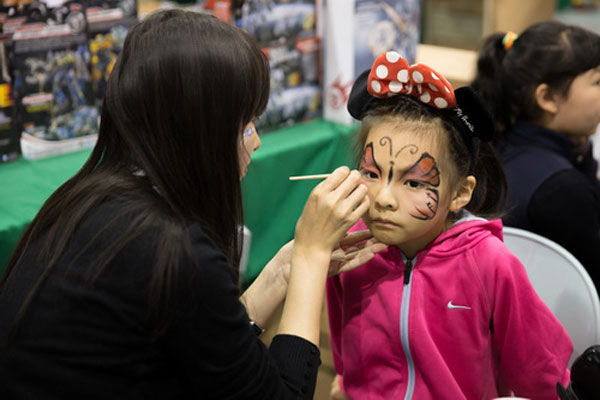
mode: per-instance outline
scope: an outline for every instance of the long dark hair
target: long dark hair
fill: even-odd
[[[434,141],[445,144],[442,153],[454,166],[451,183],[456,183],[459,179],[471,175],[475,176],[477,183],[470,201],[464,208],[470,212],[478,216],[486,218],[496,218],[502,216],[507,196],[507,184],[502,164],[493,147],[489,142],[482,142],[476,138],[466,138],[449,119],[436,110],[409,96],[394,96],[387,99],[373,101],[364,115],[358,135],[355,151],[357,165],[358,165],[370,130],[377,124],[386,121],[416,123],[424,127],[428,124],[432,127],[439,126],[442,132],[432,132],[433,135],[446,133],[444,137]],[[456,216],[450,215],[451,220]]]
[[[509,131],[517,120],[534,121],[540,117],[541,113],[534,96],[535,87],[545,82],[553,90],[566,96],[573,81],[577,75],[600,65],[600,36],[582,28],[565,24],[555,21],[537,23],[528,28],[517,38],[509,49],[505,50],[503,43],[504,33],[493,34],[484,41],[478,57],[476,76],[472,84],[493,110],[501,132]]]
[[[268,62],[255,42],[242,31],[211,16],[177,10],[156,12],[133,27],[126,38],[123,50],[112,72],[103,104],[98,141],[89,158],[80,171],[52,194],[23,235],[7,266],[0,288],[4,289],[16,269],[25,268],[19,261],[32,241],[41,240],[42,248],[39,259],[45,268],[30,290],[15,319],[19,322],[35,294],[67,249],[77,228],[92,209],[109,197],[117,197],[120,203],[103,230],[108,231],[124,220],[132,221],[120,235],[114,236],[89,268],[93,277],[97,277],[125,245],[151,229],[160,230],[149,292],[149,308],[157,322],[157,332],[165,328],[175,288],[179,261],[190,247],[184,231],[193,223],[199,224],[226,256],[237,272],[241,243],[239,228],[243,221],[238,154],[242,128],[265,110],[269,91],[269,71]]]

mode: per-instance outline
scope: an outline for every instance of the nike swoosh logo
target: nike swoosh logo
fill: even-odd
[[[450,309],[471,309],[471,307],[466,306],[454,305],[452,304],[452,300],[450,300],[447,305],[447,308]]]

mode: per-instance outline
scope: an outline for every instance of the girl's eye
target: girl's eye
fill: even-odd
[[[366,170],[362,170],[361,172],[362,176],[363,176],[369,179],[377,179],[378,177],[378,175],[374,172]]]
[[[407,185],[412,188],[420,188],[424,187],[424,185],[418,182],[413,180],[410,180],[406,182]]]

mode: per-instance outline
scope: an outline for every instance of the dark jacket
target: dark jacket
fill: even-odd
[[[503,160],[509,187],[507,215],[502,219],[505,225],[528,230],[553,240],[567,249],[584,265],[598,288],[600,284],[600,184],[596,177],[598,163],[593,159],[591,145],[584,150],[577,149],[572,142],[559,133],[528,122],[518,122],[510,133],[497,146]]]
[[[225,256],[198,225],[191,226],[187,231],[191,244],[190,254],[181,260],[172,322],[164,333],[157,337],[151,336],[152,325],[147,318],[148,290],[157,244],[157,232],[149,232],[125,245],[91,287],[88,280],[89,264],[101,254],[105,240],[116,232],[106,231],[94,237],[104,227],[114,205],[104,203],[93,211],[82,223],[66,252],[34,298],[14,338],[0,349],[0,399],[176,399],[191,398],[214,399],[312,399],[320,357],[318,348],[306,340],[290,335],[277,335],[268,349],[259,341],[249,323],[249,318],[239,298],[240,294]],[[41,268],[35,257],[40,248],[39,241],[32,244],[0,295],[0,336],[5,334],[34,279],[39,275]],[[81,252],[91,240],[93,245]]]

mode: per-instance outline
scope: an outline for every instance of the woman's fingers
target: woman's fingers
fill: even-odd
[[[344,238],[340,241],[340,247],[344,247],[353,245],[371,238],[373,234],[367,229],[361,230],[347,233]]]
[[[296,227],[296,238],[304,245],[319,247],[332,251],[346,232],[364,213],[368,208],[367,187],[361,183],[360,174],[356,171],[350,172],[347,167],[339,167],[326,180],[317,185],[309,197],[302,215]]]
[[[351,220],[358,221],[362,216],[368,212],[370,203],[369,198],[365,196],[357,207],[351,212],[350,217]]]
[[[360,184],[362,180],[360,173],[356,170],[352,170],[348,175],[346,179],[342,182],[333,190],[337,195],[339,199],[345,199],[349,197],[357,188]]]
[[[340,205],[340,209],[344,212],[350,212],[356,209],[362,202],[365,199],[368,192],[368,188],[363,184],[358,184],[354,189],[354,190],[348,193],[342,200]]]
[[[332,254],[331,261],[332,261],[329,269],[328,276],[333,276],[343,272],[346,272],[356,268],[371,260],[378,252],[385,250],[388,246],[385,244],[379,242],[375,239],[369,239],[353,246],[348,246],[341,248],[337,248]],[[365,231],[358,231],[356,237],[363,237],[366,235]]]
[[[328,192],[335,190],[342,182],[344,182],[350,173],[350,168],[343,166],[336,169],[332,172],[330,176],[320,183],[314,188],[317,190],[322,190]]]

